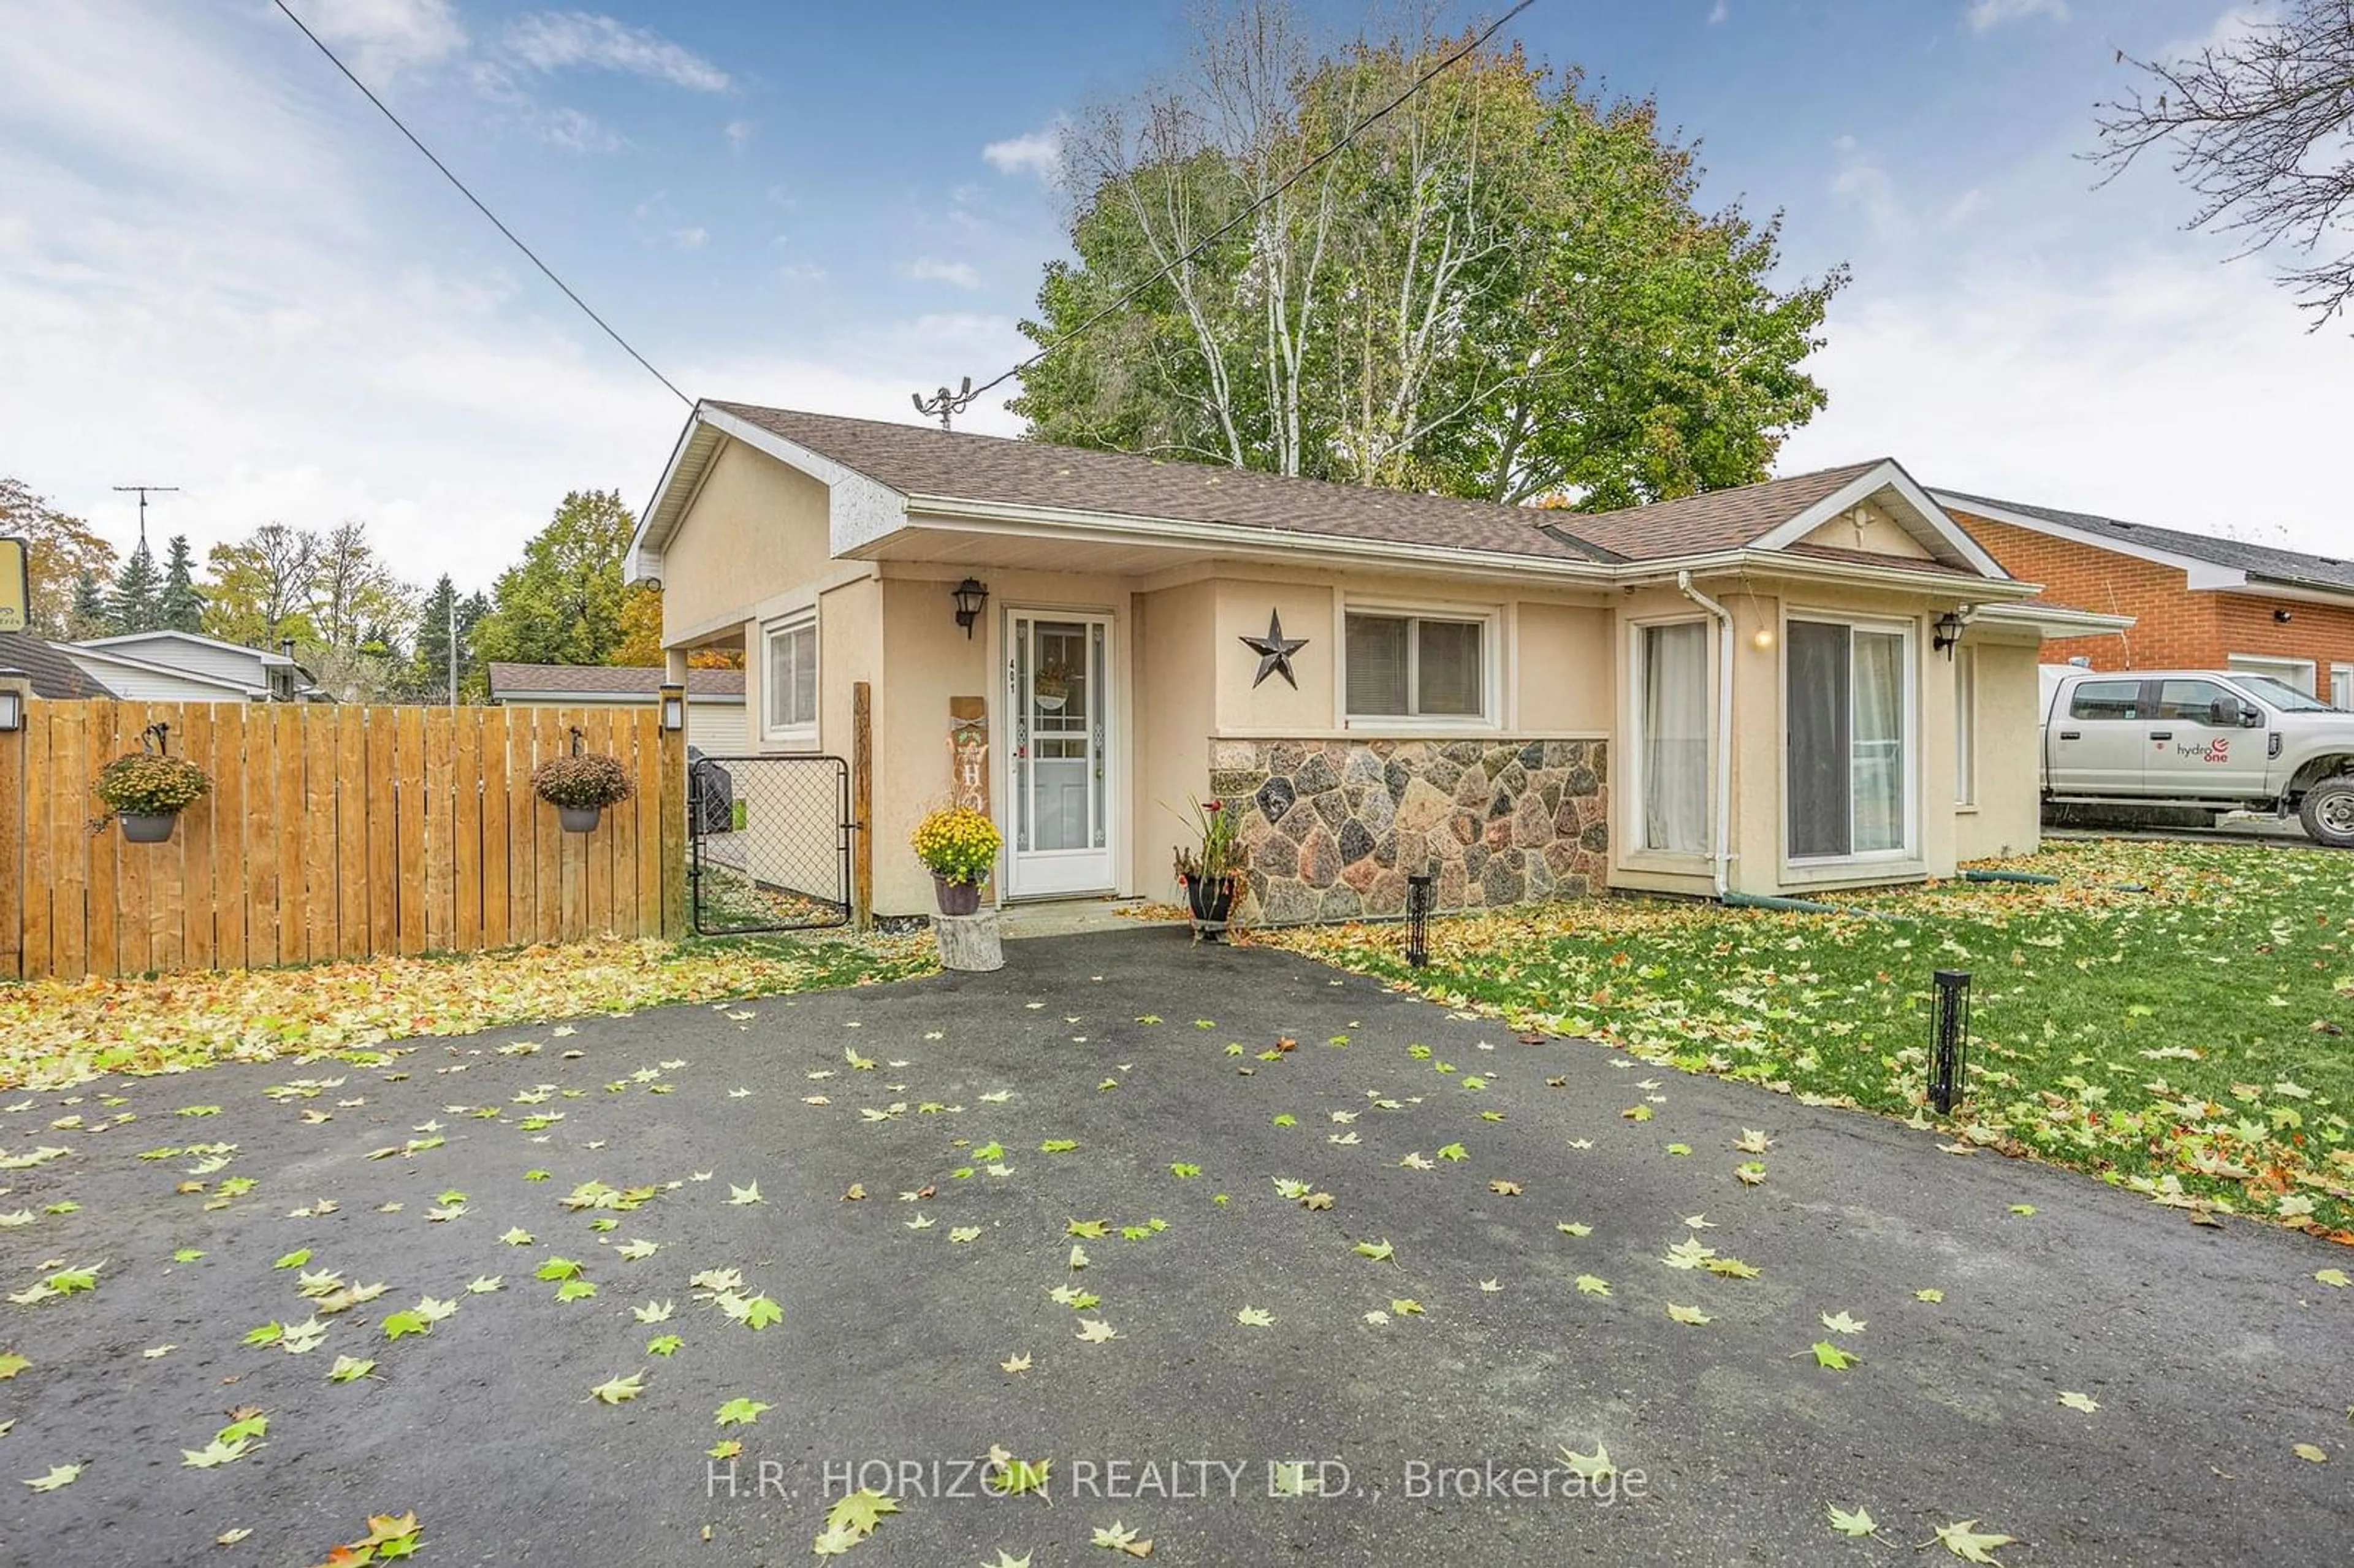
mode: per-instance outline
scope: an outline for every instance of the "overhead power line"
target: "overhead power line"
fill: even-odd
[[[1468,42],[1428,68],[1399,93],[1357,122],[1331,145],[1306,161],[1275,186],[1150,277],[1126,290],[1109,304],[977,388],[966,377],[961,392],[952,393],[944,387],[931,397],[915,395],[918,411],[939,416],[945,429],[950,414],[963,412],[974,399],[1039,363],[1051,353],[1074,342],[1125,308],[1130,302],[1231,232],[1263,207],[1345,149],[1360,134],[1401,107],[1442,72],[1479,48],[1535,1],[1522,0]]]
[[[283,0],[272,2],[345,79],[349,80],[440,173],[471,204],[552,283],[618,345],[683,403],[692,408],[695,402],[668,379],[571,288],[436,155]]]

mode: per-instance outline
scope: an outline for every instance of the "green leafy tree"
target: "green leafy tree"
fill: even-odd
[[[160,626],[164,579],[143,536],[125,559],[107,596],[107,619],[111,630],[117,634],[154,630]]]
[[[86,577],[100,586],[111,577],[117,566],[117,552],[81,520],[60,511],[17,479],[0,477],[0,535],[27,540],[28,623],[35,632],[52,637],[84,637],[104,634],[103,615],[81,618],[76,611],[80,582]]]
[[[1694,151],[1662,132],[1652,102],[1611,100],[1510,49],[1479,49],[1341,148],[1345,133],[1465,39],[1357,40],[1312,58],[1280,0],[1244,0],[1200,40],[1189,78],[1166,94],[1108,108],[1067,133],[1063,153],[1076,261],[1050,262],[1027,334],[1044,346],[1106,310],[1109,317],[1028,371],[1014,408],[1044,439],[1338,480],[1519,502],[1549,496],[1602,508],[1765,478],[1782,439],[1823,406],[1822,390],[1800,370],[1845,270],[1777,292],[1778,221],[1699,208]],[[1283,181],[1328,153],[1304,179]]]
[[[164,629],[196,633],[202,630],[203,599],[194,585],[195,567],[189,542],[186,535],[175,535],[169,542],[163,585],[159,603],[158,624]]]
[[[415,610],[417,595],[376,553],[364,523],[345,522],[320,537],[309,584],[309,618],[315,641],[327,646],[393,654]]]
[[[480,660],[567,664],[608,663],[626,635],[622,563],[636,520],[617,492],[575,492],[567,494],[549,524],[525,545],[523,560],[499,576],[493,588],[491,607],[475,630],[473,652]]]
[[[270,648],[289,636],[300,642],[321,641],[308,613],[323,542],[318,534],[273,522],[260,525],[243,540],[214,546],[207,556],[208,577],[204,588],[203,630],[207,634],[246,646]]]

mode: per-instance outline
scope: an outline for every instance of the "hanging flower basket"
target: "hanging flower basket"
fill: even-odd
[[[534,789],[540,798],[557,807],[561,826],[567,832],[588,833],[599,827],[603,809],[628,800],[635,791],[624,765],[610,756],[585,754],[555,758],[539,765],[531,777]]]
[[[139,751],[119,758],[102,768],[93,785],[93,793],[120,824],[126,842],[153,843],[169,841],[179,813],[203,797],[209,788],[209,779],[200,767],[184,758]]]

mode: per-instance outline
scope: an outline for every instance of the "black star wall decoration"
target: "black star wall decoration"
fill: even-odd
[[[1271,610],[1269,629],[1265,637],[1242,636],[1239,640],[1261,657],[1253,683],[1254,690],[1271,674],[1278,673],[1296,691],[1298,684],[1291,664],[1291,654],[1309,644],[1308,639],[1288,639],[1283,635],[1278,611]]]

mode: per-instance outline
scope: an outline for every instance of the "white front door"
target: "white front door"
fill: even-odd
[[[1022,897],[1111,891],[1115,886],[1110,780],[1111,698],[1110,620],[1101,616],[1013,610],[1007,613],[1006,702],[1013,719],[1009,770],[1011,836],[1006,894]]]

